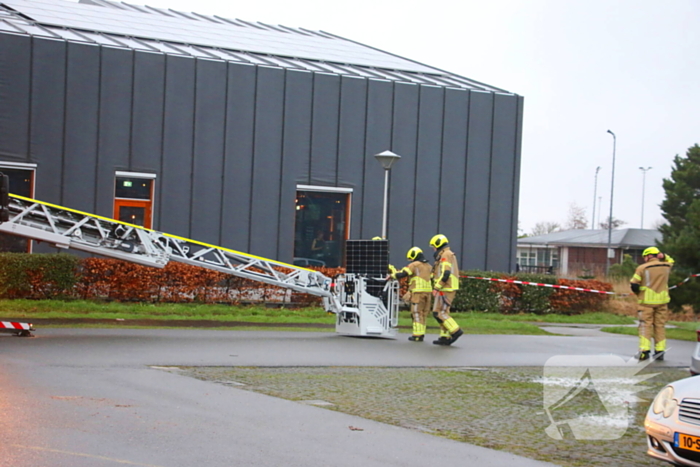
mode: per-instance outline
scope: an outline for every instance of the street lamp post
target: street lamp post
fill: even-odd
[[[594,192],[593,201],[593,206],[592,221],[591,228],[595,230],[595,218],[596,204],[597,184],[598,174],[601,168],[599,165],[596,169],[595,174]]]
[[[388,196],[389,172],[392,166],[401,156],[398,155],[388,150],[387,150],[373,156],[380,162],[385,171],[384,192],[383,208],[382,231],[382,238],[387,239],[387,227],[388,205]]]
[[[639,167],[643,174],[642,195],[641,216],[640,228],[643,229],[644,221],[643,223],[644,217],[644,211],[645,189],[645,179],[646,173],[647,171],[652,169],[652,167]]]
[[[616,137],[615,133],[608,129],[606,133],[610,133],[613,137],[613,150],[612,167],[611,186],[610,203],[610,207],[608,223],[608,239],[606,255],[606,268],[605,272],[607,278],[609,271],[610,261],[609,261],[611,246],[612,225],[613,213],[613,203],[614,185],[615,163],[616,141]]]

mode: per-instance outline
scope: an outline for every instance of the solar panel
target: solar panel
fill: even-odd
[[[368,47],[346,40],[317,34],[305,35],[228,24],[141,12],[134,10],[130,11],[59,0],[2,0],[5,4],[43,25],[59,26],[84,30],[211,47],[320,60],[418,72],[436,72],[432,68]]]
[[[346,240],[346,272],[382,278],[388,274],[389,254],[389,246],[387,240]]]

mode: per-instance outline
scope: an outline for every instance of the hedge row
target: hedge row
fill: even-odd
[[[288,289],[208,269],[171,261],[162,269],[114,259],[96,258],[81,258],[68,254],[39,254],[1,253],[0,258],[0,298],[53,299],[96,299],[122,301],[169,302],[230,303],[266,302],[297,303],[303,305],[320,303],[316,296],[294,293]],[[320,271],[330,277],[342,271],[334,269]]]
[[[611,295],[555,288],[491,281],[469,278],[467,277],[481,277],[556,285],[607,291],[614,290],[611,284],[595,280],[580,280],[558,279],[554,276],[524,273],[514,275],[494,272],[472,271],[461,271],[460,288],[453,305],[454,311],[473,311],[509,313],[525,312],[542,314],[551,313],[562,313],[573,314],[589,311],[602,311]]]
[[[175,262],[168,263],[165,268],[159,269],[113,259],[95,258],[81,258],[68,254],[32,254],[4,253],[0,256],[0,298],[54,299],[59,298],[104,299],[121,301],[222,303],[273,302],[292,303],[300,305],[319,305],[321,300],[317,297],[203,268]],[[514,313],[523,312],[542,313],[578,313],[586,311],[601,311],[610,295],[473,279],[466,276],[485,277],[542,283],[611,291],[612,285],[598,281],[557,279],[553,276],[521,273],[515,275],[478,271],[462,271],[459,291],[453,304],[454,311],[472,311]],[[319,268],[320,272],[331,278],[345,271],[341,268]],[[407,286],[403,280],[402,293]]]

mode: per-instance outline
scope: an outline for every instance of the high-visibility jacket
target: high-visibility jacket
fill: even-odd
[[[459,289],[459,270],[456,257],[455,255],[448,246],[446,246],[436,252],[435,263],[432,270],[435,290],[448,291],[455,291]],[[448,276],[446,281],[442,281],[446,275]]]
[[[637,268],[630,282],[633,284],[639,284],[638,303],[642,305],[660,305],[668,303],[670,300],[668,289],[668,284],[670,272],[673,265],[673,260],[669,258],[666,262],[653,258]]]
[[[431,267],[429,263],[425,261],[414,261],[409,264],[400,271],[391,275],[396,279],[399,279],[403,277],[410,277],[408,289],[413,292],[432,292],[431,277]]]

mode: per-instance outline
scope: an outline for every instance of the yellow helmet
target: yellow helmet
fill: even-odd
[[[435,248],[438,249],[442,248],[442,247],[448,243],[448,241],[447,237],[441,234],[440,234],[433,236],[430,241],[430,245]]]
[[[415,260],[419,254],[422,254],[423,252],[420,248],[416,247],[413,247],[407,251],[407,259],[410,260]]]
[[[376,236],[371,239],[373,240],[383,240],[383,238],[379,236]]]
[[[657,255],[661,252],[660,251],[657,247],[648,247],[643,251],[642,256],[644,257],[648,255]]]

